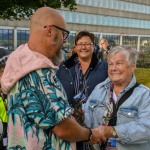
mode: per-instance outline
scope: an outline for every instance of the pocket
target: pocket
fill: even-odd
[[[96,100],[91,100],[89,104],[88,111],[90,112],[89,115],[90,113],[90,118],[89,119],[91,123],[91,127],[98,127],[98,126],[103,124],[103,118],[102,120],[105,110],[107,109],[105,105]]]
[[[120,124],[125,123],[126,123],[137,120],[138,118],[138,110],[130,108],[121,108],[118,110],[117,123],[122,123]]]

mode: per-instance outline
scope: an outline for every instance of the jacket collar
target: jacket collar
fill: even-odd
[[[72,55],[69,59],[64,62],[64,64],[67,68],[71,68],[73,66],[77,63],[78,56],[76,53]],[[94,69],[100,60],[99,59],[96,55],[97,54],[93,53],[91,62],[89,67],[93,69]]]
[[[136,83],[136,78],[134,74],[132,78],[132,79],[128,85],[120,92],[120,96],[119,97],[123,95],[126,91],[130,90]],[[99,84],[99,88],[101,88],[103,86],[106,88],[104,89],[109,89],[110,87],[110,85],[111,81],[109,77],[106,79],[106,80]]]

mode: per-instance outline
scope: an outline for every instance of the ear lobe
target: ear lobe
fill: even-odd
[[[51,29],[49,29],[48,32],[48,36],[52,35],[51,34]]]
[[[132,64],[132,72],[134,72],[136,68],[136,64]]]

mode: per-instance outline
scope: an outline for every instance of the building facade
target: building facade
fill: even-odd
[[[120,45],[124,44],[125,45],[130,45],[134,47],[139,51],[150,51],[150,0],[76,0],[77,4],[77,11],[70,11],[67,9],[60,9],[60,12],[64,17],[67,23],[68,30],[70,30],[70,34],[68,38],[68,42],[66,44],[67,49],[71,49],[74,43],[74,39],[77,33],[82,30],[87,30],[95,34],[95,43],[98,43],[99,39],[103,37],[107,39],[112,46]],[[29,20],[25,19],[27,20],[17,21],[0,20],[0,46],[5,47],[10,50],[14,50],[18,45],[27,41],[29,37]]]

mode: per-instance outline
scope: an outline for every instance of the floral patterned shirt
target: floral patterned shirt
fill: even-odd
[[[74,145],[74,144],[61,139],[60,139],[50,130],[58,123],[66,118],[71,116],[71,110],[69,105],[66,99],[66,95],[62,86],[55,75],[54,70],[47,68],[49,69],[41,69],[31,72],[22,78],[16,83],[8,94],[8,117],[9,121],[8,126],[8,149],[11,150],[72,150]]]

